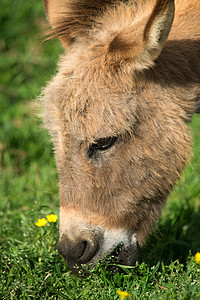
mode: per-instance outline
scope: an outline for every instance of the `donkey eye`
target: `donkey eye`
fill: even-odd
[[[88,150],[88,155],[90,158],[98,151],[104,151],[112,147],[117,140],[117,137],[109,137],[107,138],[103,138],[96,140],[96,143],[91,144]]]

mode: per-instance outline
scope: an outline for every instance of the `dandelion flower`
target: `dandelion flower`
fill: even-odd
[[[195,260],[199,265],[200,263],[200,252],[197,252],[195,255]]]
[[[41,218],[43,219],[38,219],[38,221],[34,224],[39,227],[44,227],[46,225],[47,221],[45,218]]]
[[[131,294],[125,291],[123,291],[117,290],[116,293],[117,291],[117,295],[118,293],[121,299],[125,299],[131,296]]]
[[[55,223],[57,220],[57,215],[51,214],[49,215],[47,215],[47,221],[51,223]]]

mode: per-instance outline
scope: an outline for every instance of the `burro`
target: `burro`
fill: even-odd
[[[200,113],[200,0],[194,0],[70,0],[44,0],[44,6],[47,18],[51,26],[50,37],[58,37],[66,51],[60,59],[57,73],[44,90],[40,98],[44,122],[52,137],[59,176],[60,204],[60,235],[57,247],[71,269],[76,272],[75,265],[95,265],[105,254],[110,255],[119,244],[123,244],[117,258],[120,264],[133,265],[136,259],[138,245],[142,247],[153,228],[156,220],[161,211],[167,197],[180,176],[189,159],[191,147],[191,140],[188,125],[194,113]]]

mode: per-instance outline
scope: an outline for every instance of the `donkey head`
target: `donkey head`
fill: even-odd
[[[73,0],[44,0],[46,13],[52,28],[51,34],[60,38],[66,53],[61,59],[58,73],[45,89],[43,97],[44,121],[52,136],[59,175],[60,199],[60,238],[58,244],[58,250],[72,269],[76,265],[94,263],[106,254],[111,254],[119,244],[123,244],[119,257],[120,264],[133,264],[136,258],[137,244],[143,245],[159,214],[166,198],[184,168],[190,148],[190,140],[185,122],[187,115],[169,86],[164,87],[164,80],[157,77],[155,60],[159,57],[173,21],[175,3],[171,0],[128,1],[100,0]]]

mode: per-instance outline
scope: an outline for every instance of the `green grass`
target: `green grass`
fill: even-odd
[[[62,51],[58,42],[41,43],[40,34],[47,29],[41,1],[32,2],[23,0],[13,1],[1,0],[0,7],[0,25],[1,29],[0,42],[0,192],[0,299],[120,299],[115,290],[119,289],[132,293],[131,299],[200,299],[200,268],[194,260],[194,254],[200,250],[200,136],[200,116],[195,116],[191,125],[191,129],[194,140],[194,154],[191,160],[191,166],[187,167],[181,180],[175,188],[169,199],[157,224],[156,230],[140,253],[135,267],[125,268],[123,273],[113,272],[110,267],[111,262],[105,262],[92,271],[87,279],[83,279],[73,276],[56,250],[56,242],[58,238],[58,224],[48,224],[43,228],[35,227],[36,220],[51,213],[59,215],[58,179],[50,141],[48,134],[42,127],[41,121],[36,117],[33,101],[40,92],[41,88],[50,77],[55,73],[58,56]]]

